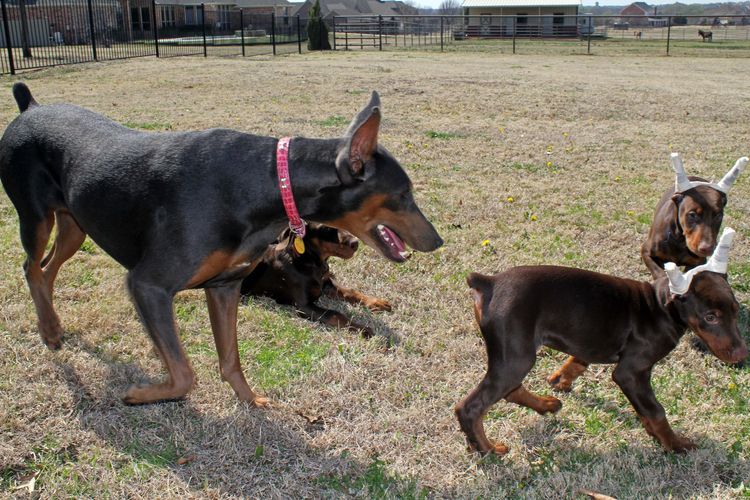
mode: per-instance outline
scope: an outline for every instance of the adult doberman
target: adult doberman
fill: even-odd
[[[650,385],[651,372],[654,364],[670,353],[688,328],[698,334],[718,358],[725,362],[736,363],[747,357],[748,350],[739,332],[737,321],[739,306],[726,279],[727,256],[734,231],[727,229],[717,250],[708,263],[683,274],[672,262],[667,265],[667,273],[652,283],[634,281],[578,269],[550,266],[517,267],[491,277],[473,273],[467,278],[474,297],[474,310],[487,348],[488,368],[482,382],[454,409],[470,448],[483,453],[505,453],[509,450],[504,444],[492,442],[486,437],[482,421],[487,410],[501,398],[532,409],[541,414],[558,411],[563,404],[556,397],[535,395],[523,387],[522,382],[535,363],[537,349],[543,345],[565,352],[586,363],[614,363],[613,379],[631,403],[646,429],[667,451],[682,452],[696,447],[691,441],[674,433]]]
[[[130,387],[122,400],[130,405],[183,398],[195,384],[195,376],[178,336],[172,308],[175,294],[183,289],[204,288],[222,375],[240,399],[262,407],[268,401],[251,390],[241,369],[235,333],[241,282],[289,222],[290,213],[348,231],[389,259],[400,262],[406,259],[406,244],[419,251],[433,251],[443,242],[416,205],[409,178],[395,158],[377,142],[381,118],[379,97],[374,91],[369,102],[354,119],[343,137],[334,139],[286,138],[281,140],[223,129],[178,133],[146,133],[128,129],[96,113],[69,104],[38,105],[26,85],[17,82],[12,91],[22,113],[8,125],[0,142],[0,178],[19,215],[21,242],[26,253],[25,274],[36,309],[42,341],[51,349],[60,348],[64,330],[53,307],[53,284],[60,266],[77,251],[87,234],[127,270],[127,286],[138,313],[166,367],[169,377],[162,383]],[[51,252],[43,255],[54,224],[58,231]]]

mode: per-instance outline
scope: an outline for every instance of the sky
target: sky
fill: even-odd
[[[603,6],[620,5],[625,6],[637,0],[599,0],[599,5]],[[415,4],[425,7],[429,7],[438,8],[442,2],[442,0],[414,0]],[[688,4],[695,4],[716,3],[724,0],[680,0],[681,3]],[[672,4],[677,0],[645,0],[650,5]],[[595,4],[596,0],[583,0],[583,6],[592,6]]]

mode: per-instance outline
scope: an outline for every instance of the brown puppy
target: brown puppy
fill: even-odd
[[[645,428],[667,451],[682,452],[696,447],[691,441],[674,433],[668,423],[664,409],[656,399],[649,382],[653,365],[672,351],[688,327],[697,333],[719,359],[729,363],[739,362],[749,354],[737,326],[738,305],[723,273],[709,271],[726,269],[725,259],[723,266],[715,265],[680,281],[664,275],[652,283],[634,281],[578,269],[550,266],[517,267],[491,277],[473,273],[467,278],[474,297],[474,310],[487,347],[488,368],[484,379],[454,410],[471,449],[484,453],[507,453],[506,445],[491,442],[485,435],[482,420],[488,409],[501,398],[530,408],[541,414],[559,411],[562,403],[555,397],[534,395],[520,384],[534,365],[538,348],[543,345],[568,353],[585,363],[615,363],[613,378],[635,409]],[[723,238],[721,248],[728,248]]]
[[[748,162],[747,158],[740,158],[733,167],[719,183],[711,183],[697,177],[687,177],[679,154],[673,153],[670,158],[676,174],[675,186],[665,192],[657,205],[652,225],[647,238],[642,246],[641,253],[644,262],[655,279],[663,275],[663,267],[666,262],[673,262],[688,269],[704,264],[715,248],[718,234],[723,218],[723,211],[727,201],[727,193]]]
[[[355,290],[344,288],[336,283],[328,265],[328,260],[331,256],[349,260],[358,249],[358,240],[348,232],[319,224],[309,224],[304,239],[305,252],[298,255],[290,245],[290,229],[285,230],[277,243],[269,246],[256,268],[243,280],[241,289],[242,295],[267,296],[281,304],[293,305],[300,316],[335,327],[346,327],[353,331],[361,331],[364,337],[368,338],[374,335],[372,329],[366,326],[357,324],[344,314],[319,307],[315,303],[323,294],[355,304],[362,304],[374,311],[391,311],[391,305],[387,301],[367,296]]]

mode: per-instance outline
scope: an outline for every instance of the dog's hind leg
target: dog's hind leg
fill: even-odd
[[[135,385],[130,387],[122,399],[127,404],[143,404],[184,398],[194,385],[195,377],[178,336],[173,314],[173,295],[163,288],[138,279],[132,271],[128,274],[127,283],[137,311],[156,348],[168,371],[168,381],[161,383],[146,385]]]
[[[355,323],[347,316],[337,311],[322,308],[313,304],[309,304],[305,306],[300,306],[301,301],[296,303],[297,313],[301,316],[308,319],[322,323],[335,328],[346,328],[353,332],[360,332],[363,337],[367,339],[372,338],[375,334],[373,330],[366,326]]]
[[[237,395],[239,399],[260,407],[268,405],[268,399],[260,396],[250,388],[243,374],[239,357],[237,341],[237,314],[240,297],[241,280],[228,285],[214,288],[205,288],[210,320],[219,359],[220,373],[223,379],[229,383]]]
[[[562,366],[547,378],[547,382],[555,389],[560,391],[569,392],[571,391],[573,382],[586,371],[589,364],[571,355]]]
[[[70,213],[64,210],[59,210],[55,212],[56,236],[54,244],[50,252],[41,263],[45,280],[51,297],[52,297],[54,284],[58,272],[63,263],[72,257],[82,245],[86,235],[75,220]]]
[[[38,327],[43,341],[48,348],[58,350],[61,346],[63,333],[59,319],[53,307],[51,293],[41,266],[46,246],[49,240],[54,223],[54,212],[48,208],[43,215],[19,210],[20,234],[22,244],[28,256],[23,264],[25,276],[36,310],[38,321]]]

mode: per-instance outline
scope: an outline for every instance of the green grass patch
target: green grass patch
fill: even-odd
[[[172,130],[173,128],[172,123],[150,122],[134,122],[129,121],[121,123],[126,127],[133,129],[143,130],[158,131]]]
[[[446,132],[430,130],[425,133],[428,138],[446,140],[458,138],[463,137],[459,134],[450,132]]]
[[[330,350],[330,344],[317,341],[315,329],[300,326],[284,313],[265,310],[254,306],[250,315],[263,331],[259,338],[238,340],[238,347],[241,359],[251,361],[249,370],[260,385],[266,388],[282,388],[309,372]]]
[[[357,475],[348,474],[338,475],[326,475],[318,478],[317,483],[326,488],[341,492],[355,497],[362,496],[375,499],[386,499],[395,498],[407,500],[412,499],[423,499],[428,497],[429,493],[428,488],[420,487],[416,480],[403,478],[397,475],[388,473],[385,462],[375,458],[361,474]]]
[[[345,126],[349,124],[349,119],[339,115],[335,115],[327,118],[327,119],[316,122],[321,126],[328,127],[341,127]]]

